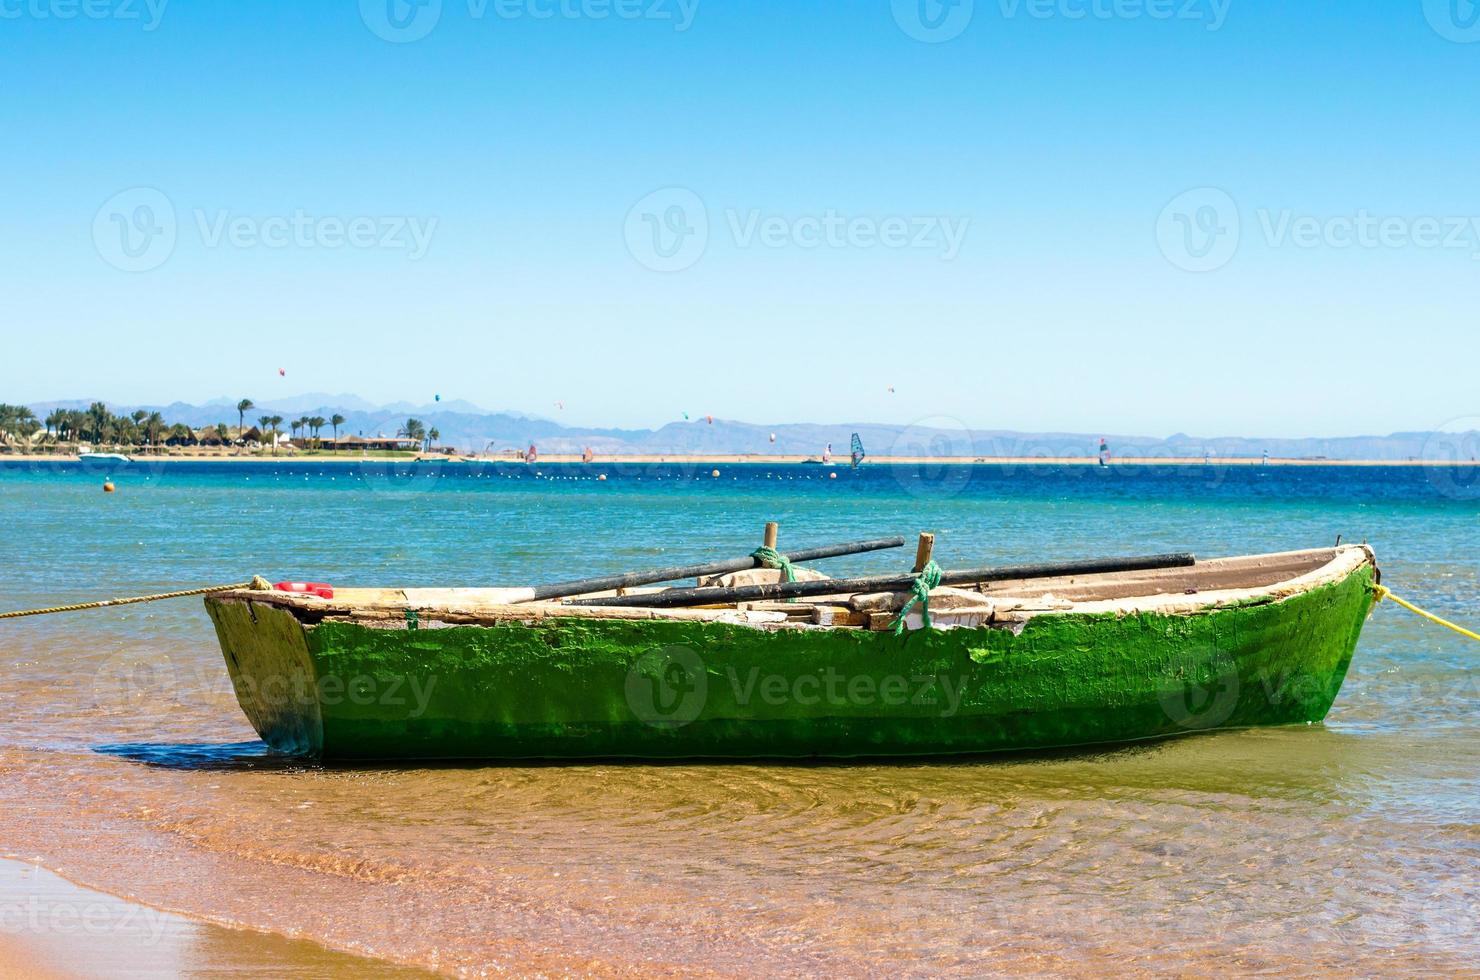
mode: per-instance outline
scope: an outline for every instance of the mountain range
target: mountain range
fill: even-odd
[[[519,448],[533,443],[546,453],[574,453],[588,446],[599,454],[758,454],[817,455],[830,443],[836,455],[847,456],[851,435],[857,432],[870,455],[969,456],[1094,456],[1102,435],[1057,432],[1033,433],[1008,430],[970,430],[941,419],[926,420],[932,425],[861,423],[787,423],[767,425],[707,417],[669,423],[657,429],[586,428],[512,411],[490,411],[466,401],[454,400],[417,405],[405,401],[378,406],[354,395],[309,394],[260,402],[246,414],[249,425],[262,415],[345,417],[340,434],[394,435],[409,416],[440,432],[441,443],[467,452]],[[1128,435],[1105,435],[1115,456],[1259,456],[1397,461],[1434,455],[1436,437],[1447,446],[1457,445],[1457,436],[1427,432],[1401,432],[1384,435],[1312,438],[1202,437],[1178,433],[1164,438]],[[170,424],[181,422],[194,427],[237,421],[236,400],[221,398],[201,404],[136,405],[108,404],[114,414],[157,410]],[[29,406],[41,419],[54,409],[86,409],[91,400],[33,403]]]

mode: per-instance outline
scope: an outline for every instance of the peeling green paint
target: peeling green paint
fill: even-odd
[[[922,630],[901,635],[857,630],[777,630],[686,621],[555,618],[535,623],[395,630],[333,620],[304,628],[285,608],[218,598],[207,599],[243,708],[266,742],[283,751],[332,758],[687,758],[907,756],[1016,750],[1130,741],[1216,728],[1318,722],[1337,695],[1372,600],[1372,567],[1364,564],[1345,579],[1278,602],[1244,603],[1187,615],[1041,615],[1015,633],[1005,628]]]

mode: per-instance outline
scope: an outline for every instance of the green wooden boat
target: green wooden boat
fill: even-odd
[[[1319,723],[1337,695],[1374,596],[1376,562],[1365,545],[1207,560],[1183,568],[997,582],[931,591],[928,629],[915,607],[898,636],[892,627],[907,596],[893,593],[824,596],[793,603],[742,603],[728,608],[654,609],[518,601],[528,590],[342,589],[331,599],[272,591],[231,591],[206,598],[240,704],[265,743],[283,753],[327,759],[855,758],[961,754],[1130,742],[1214,729]]]

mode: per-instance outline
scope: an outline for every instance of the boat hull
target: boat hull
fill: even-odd
[[[545,618],[529,622],[415,628],[417,623],[370,624],[328,619],[311,626],[280,605],[228,596],[207,599],[239,700],[261,737],[278,751],[325,759],[846,758],[966,754],[1127,742],[1218,729],[1320,722],[1340,688],[1373,596],[1374,567],[1366,562],[1342,578],[1278,600],[1252,600],[1181,615],[1155,612],[1041,615],[1010,628],[917,629],[901,634],[853,629],[778,629],[696,621]]]

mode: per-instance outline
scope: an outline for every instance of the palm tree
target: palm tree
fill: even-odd
[[[79,410],[67,410],[62,413],[58,426],[59,437],[65,434],[66,441],[75,442],[79,440],[85,424],[85,415]]]
[[[150,444],[159,449],[160,436],[165,424],[163,417],[159,412],[148,413],[143,421],[143,425],[148,435]]]
[[[322,417],[314,416],[307,420],[310,428],[312,431],[315,444],[315,448],[318,448],[318,437],[321,429],[326,424],[327,420]]]
[[[94,402],[86,411],[86,421],[90,438],[95,442],[99,443],[103,442],[112,417],[106,405],[101,402]]]
[[[408,418],[397,435],[420,442],[425,436],[425,428],[424,424],[421,420],[414,418]]]
[[[280,427],[284,420],[282,416],[278,415],[274,415],[269,417],[268,421],[273,433],[275,437],[280,434]]]
[[[427,437],[428,450],[440,440],[440,431],[434,427],[429,430]]]
[[[238,435],[240,436],[244,430],[244,417],[246,412],[251,410],[256,407],[252,400],[245,398],[237,402],[237,408],[239,415],[239,420]]]
[[[346,421],[344,416],[336,413],[331,416],[329,423],[332,427],[334,431],[335,450],[336,454],[339,448],[338,441],[338,427]]]
[[[55,427],[59,437],[66,418],[66,414],[65,410],[59,409],[53,409],[45,419],[45,425],[49,435]]]

